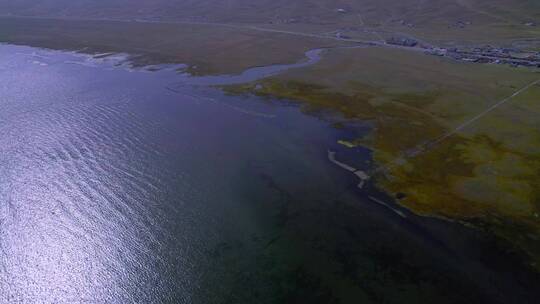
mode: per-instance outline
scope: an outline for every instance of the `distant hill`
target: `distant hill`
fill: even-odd
[[[282,0],[112,0],[0,0],[0,11],[4,14],[98,18],[146,18],[167,20],[182,19],[194,19],[224,22],[242,22],[265,23],[275,22],[298,23],[354,23],[359,21],[359,15],[367,23],[403,22],[414,25],[434,23],[477,22],[508,22],[515,23],[540,22],[540,1],[534,0],[304,0],[300,1]]]
[[[441,46],[490,44],[519,47],[534,50],[540,50],[540,0],[282,0],[38,0],[0,0],[0,15],[87,19],[106,19],[140,21],[187,21],[262,25],[291,31],[308,32],[360,39],[383,40],[396,35],[413,37],[425,42]]]

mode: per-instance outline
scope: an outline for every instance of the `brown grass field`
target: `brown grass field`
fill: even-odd
[[[319,47],[331,47],[341,43],[337,41],[308,38],[276,33],[263,33],[251,30],[212,25],[198,25],[165,23],[161,24],[113,21],[26,18],[0,17],[0,42],[5,42],[61,50],[77,50],[88,53],[119,52],[131,54],[133,65],[146,65],[162,63],[171,63],[186,64],[190,66],[189,72],[193,74],[236,74],[252,66],[269,65],[283,63],[293,63],[301,59],[307,50]]]

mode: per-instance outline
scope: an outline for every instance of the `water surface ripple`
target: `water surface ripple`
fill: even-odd
[[[285,67],[257,68],[241,75],[187,80],[170,69],[152,73],[120,66],[121,56],[96,60],[83,55],[0,44],[0,303],[351,303],[401,303],[405,297],[416,303],[427,296],[442,304],[468,300],[491,302],[495,299],[528,301],[533,295],[529,288],[536,277],[525,272],[496,269],[481,260],[491,243],[459,226],[436,221],[399,218],[395,213],[361,198],[355,190],[356,181],[327,161],[326,150],[340,138],[367,132],[367,124],[341,130],[330,128],[325,120],[304,115],[294,106],[250,97],[225,96],[221,91],[199,85],[233,83],[274,75]],[[319,59],[320,50],[311,52],[306,61],[290,67],[302,67]],[[368,166],[369,150],[358,150],[356,156],[363,165]],[[508,257],[493,248],[492,261]]]

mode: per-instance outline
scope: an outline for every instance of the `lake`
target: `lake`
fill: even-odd
[[[358,167],[370,167],[370,153],[367,149],[339,147],[337,141],[369,132],[369,122],[350,122],[330,113],[304,114],[296,102],[251,96],[231,96],[207,84],[234,83],[245,81],[239,76],[196,78],[177,73],[175,66],[160,66],[158,71],[148,68],[131,69],[121,54],[101,57],[0,44],[0,301],[8,303],[433,303],[526,303],[538,297],[538,275],[529,271],[506,246],[478,231],[440,220],[418,217],[402,209],[403,217],[394,211],[395,204],[377,204],[368,196],[390,199],[372,189],[368,194],[355,187],[359,180],[327,160],[329,148]],[[283,70],[283,66],[247,70],[244,80],[258,79],[256,75],[269,76]],[[302,68],[319,55],[312,52],[309,60],[290,67]],[[335,119],[345,122],[345,128],[331,127]]]

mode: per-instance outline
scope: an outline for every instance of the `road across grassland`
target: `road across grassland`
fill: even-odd
[[[445,133],[436,139],[420,145],[410,150],[410,152],[396,158],[385,165],[377,168],[371,171],[371,175],[374,175],[378,173],[383,173],[394,166],[404,163],[407,158],[411,158],[427,152],[431,150],[447,139],[471,125],[479,120],[494,110],[526,91],[530,88],[540,83],[540,79],[537,79],[516,91],[511,95],[493,104],[488,108],[462,123],[451,130]]]
[[[83,21],[106,21],[111,22],[134,23],[163,24],[173,24],[196,25],[212,26],[255,31],[280,34],[292,35],[302,37],[339,41],[341,42],[361,44],[413,51],[423,52],[427,50],[420,47],[408,47],[399,45],[389,44],[384,41],[367,40],[348,38],[342,38],[334,36],[319,34],[294,31],[274,29],[260,26],[223,23],[198,21],[157,21],[141,19],[128,20],[124,19],[102,18],[80,18],[58,17],[39,17],[27,16],[5,15],[0,15],[0,17],[9,18],[27,19],[50,20]]]

